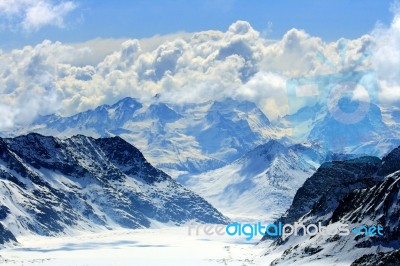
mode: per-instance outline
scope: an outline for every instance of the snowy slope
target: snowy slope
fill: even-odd
[[[198,175],[179,178],[178,180],[205,198],[225,214],[232,218],[245,220],[256,219],[269,220],[281,214],[289,207],[294,195],[296,191],[310,175],[311,176],[318,167],[326,158],[326,154],[318,150],[318,147],[314,147],[300,144],[287,147],[274,140],[272,140],[267,143],[259,146],[234,162],[219,169]]]
[[[0,139],[0,224],[17,236],[33,233],[41,235],[55,235],[77,230],[91,231],[97,228],[138,228],[149,227],[153,221],[178,225],[190,221],[213,223],[224,223],[228,220],[207,202],[197,195],[177,183],[163,172],[151,166],[137,149],[119,137],[94,139],[80,135],[63,140],[52,137],[46,137],[34,133],[16,138]]]

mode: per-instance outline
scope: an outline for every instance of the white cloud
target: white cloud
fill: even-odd
[[[380,25],[374,30],[373,34],[375,42],[372,56],[373,66],[377,73],[380,87],[381,89],[381,99],[384,103],[393,104],[399,106],[400,100],[400,8],[398,7],[394,9],[394,19],[389,27],[387,27]]]
[[[248,82],[241,87],[235,94],[235,98],[249,100],[256,103],[267,115],[269,119],[275,119],[288,113],[288,101],[286,91],[286,80],[283,76],[270,72],[266,72],[260,71]]]
[[[29,123],[39,114],[46,114],[54,112],[61,108],[59,104],[63,94],[59,86],[59,76],[62,72],[62,63],[68,63],[75,57],[79,57],[79,53],[84,53],[85,51],[76,50],[58,43],[53,43],[46,41],[34,47],[27,46],[22,49],[0,54],[0,71],[1,75],[0,82],[0,113],[1,111],[0,126],[2,129],[11,127],[15,125]]]
[[[78,6],[74,1],[66,1],[56,2],[49,0],[0,0],[0,13],[5,19],[11,28],[15,28],[15,25],[29,32],[36,31],[45,26],[51,25],[59,27],[65,27],[64,18]]]
[[[376,68],[382,89],[381,97],[388,100],[396,99],[398,92],[400,62],[397,58],[399,38],[398,15],[389,28],[382,28],[374,32],[371,36],[366,35],[354,40],[340,40],[328,43],[301,30],[293,29],[286,33],[282,39],[273,42],[264,38],[246,22],[239,21],[231,25],[226,32],[210,31],[161,36],[143,40],[108,40],[98,39],[79,44],[65,44],[46,41],[34,47],[28,46],[21,49],[0,53],[0,129],[28,122],[37,115],[57,112],[62,115],[70,115],[105,103],[109,104],[127,96],[135,97],[147,101],[159,92],[161,100],[173,103],[196,102],[206,101],[211,99],[218,100],[228,97],[256,102],[265,112],[269,118],[274,119],[287,113],[289,108],[286,90],[286,80],[293,77],[323,75],[348,71]],[[373,41],[377,44],[373,50],[372,62],[366,57]],[[9,15],[19,8],[7,6]],[[98,48],[107,43],[105,48]],[[6,9],[0,6],[0,10]]]
[[[117,51],[121,48],[122,44],[130,39],[125,38],[121,38],[117,39],[113,38],[96,38],[83,42],[66,44],[78,49],[84,48],[88,50],[88,52],[80,58],[79,62],[76,60],[76,64],[83,66],[87,64],[96,65],[103,61],[105,57]],[[178,33],[163,35],[156,35],[151,37],[139,39],[140,48],[142,52],[150,52],[155,50],[164,43],[178,39],[182,39],[186,41],[189,41],[195,33],[179,32]]]

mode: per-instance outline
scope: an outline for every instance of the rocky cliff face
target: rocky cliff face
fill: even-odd
[[[285,223],[293,223],[300,220],[309,223],[322,221],[326,222],[328,218],[336,208],[343,197],[355,189],[365,188],[378,183],[383,179],[373,175],[378,171],[381,164],[380,158],[374,157],[363,157],[345,161],[335,161],[322,164],[315,174],[306,180],[304,184],[297,192],[290,207],[280,220]]]
[[[14,235],[8,230],[0,223],[0,245],[3,245],[7,243],[16,243],[17,241]]]
[[[400,232],[400,157],[399,148],[396,148],[381,160],[374,157],[365,157],[340,162],[324,163],[314,175],[308,179],[298,191],[290,208],[279,221],[292,224],[296,222],[307,224],[320,222],[324,225],[335,226],[342,224],[347,224],[350,231],[349,235],[325,235],[319,234],[312,236],[301,233],[297,236],[291,236],[284,240],[278,237],[269,247],[267,252],[282,251],[282,256],[274,261],[272,265],[287,265],[291,263],[310,263],[318,260],[322,263],[346,263],[351,264],[355,258],[361,257],[351,265],[396,265],[396,261],[400,244],[398,236]],[[374,235],[358,234],[353,230],[362,226],[370,227],[380,225],[383,229],[383,235]],[[373,264],[381,259],[389,264]],[[341,253],[341,257],[336,256]]]
[[[369,188],[356,190],[350,193],[343,198],[339,205],[335,210],[330,220],[331,223],[343,221],[353,224],[364,224],[368,225],[375,224],[380,225],[384,228],[385,235],[378,238],[360,238],[357,244],[358,247],[370,247],[374,245],[379,245],[396,246],[400,245],[399,237],[400,233],[400,173],[396,173],[391,175],[390,175],[380,184]]]

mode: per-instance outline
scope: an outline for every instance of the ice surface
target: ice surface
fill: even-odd
[[[173,266],[222,265],[242,266],[247,265],[267,265],[275,256],[261,256],[264,250],[263,246],[256,245],[257,239],[251,242],[245,240],[241,237],[221,236],[209,236],[202,234],[196,236],[194,232],[190,237],[187,227],[164,227],[155,229],[123,230],[104,231],[93,233],[82,233],[75,236],[53,238],[49,237],[28,236],[19,238],[21,245],[18,247],[2,250],[0,254],[0,264],[9,265],[55,265],[64,266],[71,265],[80,266],[127,265],[144,266],[169,265]]]

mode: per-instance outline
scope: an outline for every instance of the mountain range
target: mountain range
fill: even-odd
[[[70,137],[77,134],[81,134],[94,137],[101,137],[120,136],[141,150],[150,162],[174,177],[184,174],[199,173],[220,167],[238,158],[251,149],[266,142],[275,134],[271,127],[270,122],[261,110],[253,103],[246,101],[237,101],[229,98],[222,101],[211,101],[197,104],[171,105],[154,100],[152,104],[142,104],[137,99],[125,98],[112,105],[102,105],[93,110],[85,111],[69,117],[62,117],[55,115],[42,116],[38,118],[30,125],[11,133],[2,134],[8,136],[26,134],[32,132],[61,137]]]
[[[258,146],[266,143],[272,139],[278,140],[284,144],[308,143],[317,144],[327,151],[345,154],[371,155],[381,157],[400,144],[395,112],[382,111],[377,105],[370,103],[368,111],[360,121],[348,124],[338,121],[326,105],[319,104],[304,107],[294,113],[272,122],[267,117],[253,102],[228,99],[198,103],[174,104],[162,103],[157,96],[148,103],[141,103],[139,100],[127,97],[111,105],[104,105],[67,117],[62,117],[53,114],[39,117],[31,124],[9,132],[2,132],[3,137],[16,136],[32,132],[59,137],[69,137],[79,134],[95,137],[103,137],[120,136],[143,152],[144,156],[155,166],[175,178],[180,176],[197,174],[216,169],[231,163]],[[346,108],[350,110],[355,103],[348,103]]]

